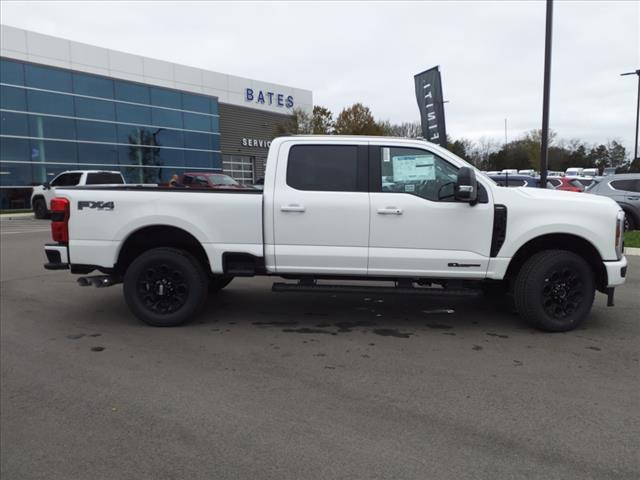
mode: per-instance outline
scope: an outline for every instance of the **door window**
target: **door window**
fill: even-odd
[[[431,201],[453,201],[458,168],[434,154],[424,150],[410,148],[388,147],[381,147],[381,192],[409,193]]]
[[[63,174],[58,177],[51,182],[51,185],[56,187],[69,186],[76,186],[80,181],[82,173],[66,173],[68,174]]]
[[[640,190],[636,182],[638,181],[631,179],[628,180],[616,180],[611,182],[611,187],[616,190],[623,191],[637,192]]]
[[[295,145],[290,149],[287,168],[287,185],[297,190],[316,191],[332,191],[353,192],[358,191],[358,147],[354,145]]]

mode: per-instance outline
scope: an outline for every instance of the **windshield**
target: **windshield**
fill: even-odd
[[[212,175],[208,175],[208,177],[213,185],[239,185],[239,183],[231,177],[221,174],[210,174]]]
[[[585,191],[588,191],[594,188],[599,182],[599,180],[593,180],[590,184],[586,186]]]

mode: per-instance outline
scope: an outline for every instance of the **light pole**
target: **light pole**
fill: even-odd
[[[638,76],[638,89],[637,100],[636,121],[635,137],[634,150],[634,160],[638,159],[638,137],[639,133],[640,107],[640,68],[634,72],[629,72],[621,74],[621,76],[634,75],[634,74]]]
[[[545,51],[544,70],[543,103],[543,111],[541,141],[540,170],[540,188],[546,188],[548,164],[548,147],[549,125],[549,108],[550,86],[551,60],[552,34],[553,0],[547,0],[546,5]]]

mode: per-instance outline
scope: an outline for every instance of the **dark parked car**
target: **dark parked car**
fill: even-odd
[[[495,181],[498,185],[502,186],[513,187],[539,187],[539,178],[533,177],[526,175],[515,175],[502,174],[498,175],[489,175],[490,178]]]
[[[594,183],[587,188],[586,192],[609,197],[615,200],[625,212],[625,230],[634,230],[640,228],[640,174],[617,174],[615,175],[608,175],[594,181]]]
[[[231,177],[227,175],[219,173],[210,173],[186,172],[182,175],[177,177],[177,183],[173,186],[191,188],[203,188],[232,190],[243,189],[254,189],[250,186],[246,186],[241,184]]]

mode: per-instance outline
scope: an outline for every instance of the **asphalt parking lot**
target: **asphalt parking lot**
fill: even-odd
[[[615,308],[607,308],[605,296],[598,294],[592,315],[581,329],[563,334],[546,334],[528,328],[502,303],[487,299],[433,301],[412,297],[270,293],[271,279],[236,279],[227,289],[211,297],[205,313],[189,326],[171,329],[149,328],[133,318],[125,306],[120,286],[103,289],[78,287],[72,274],[43,271],[42,244],[48,240],[47,221],[2,221],[0,347],[1,373],[1,477],[8,479],[326,479],[330,478],[395,479],[640,479],[640,257],[631,257],[628,283],[617,291]]]

